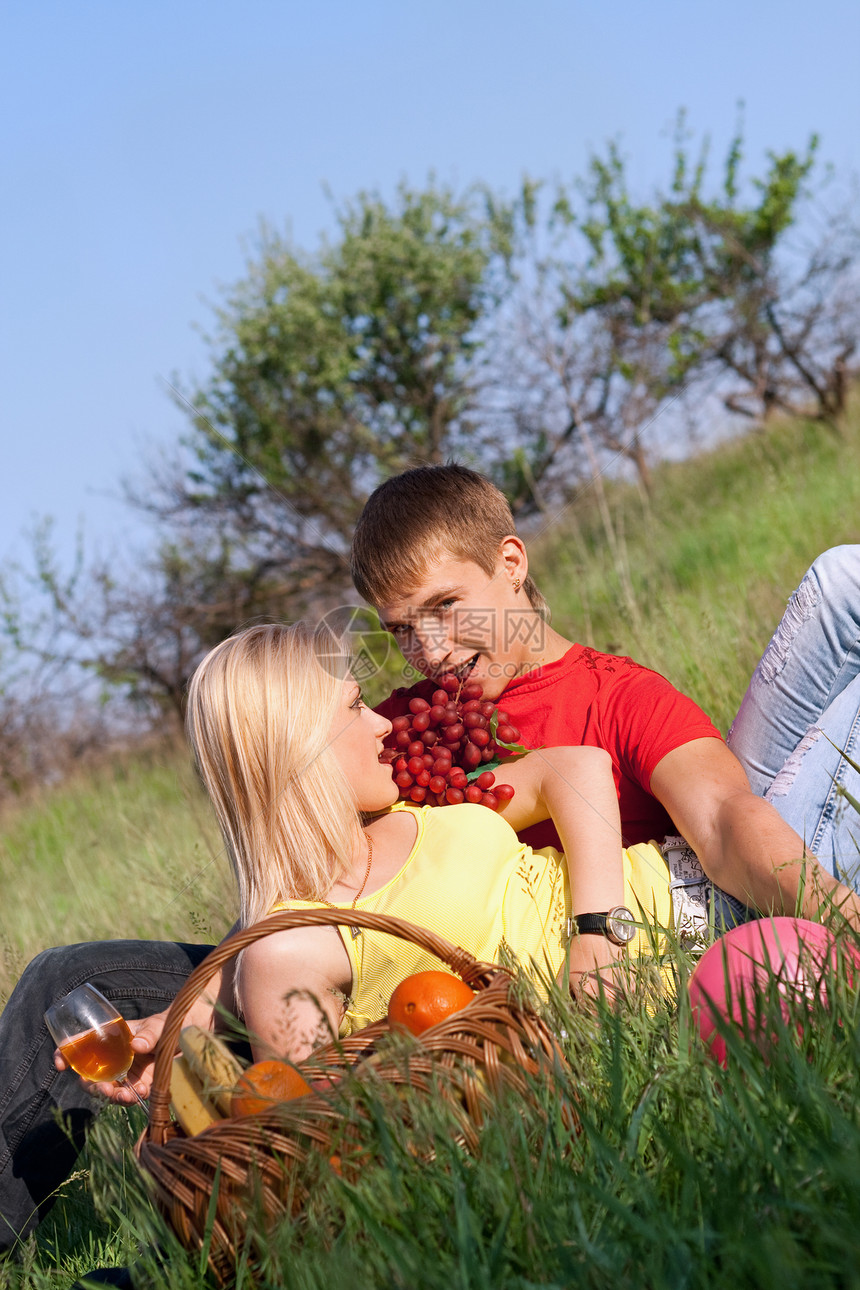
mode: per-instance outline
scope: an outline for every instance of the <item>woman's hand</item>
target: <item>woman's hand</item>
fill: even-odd
[[[598,997],[603,993],[610,1000],[618,998],[626,991],[627,975],[623,961],[624,948],[616,946],[605,937],[593,935],[574,936],[571,940],[568,961],[568,985],[573,998],[579,1002]]]
[[[162,1033],[167,1015],[166,1010],[144,1018],[127,1022],[132,1035],[132,1048],[135,1055],[127,1077],[127,1084],[113,1082],[95,1083],[84,1080],[80,1081],[89,1093],[100,1095],[117,1104],[133,1104],[137,1101],[131,1086],[146,1100],[151,1091],[154,1063],[154,1050]],[[68,1066],[59,1050],[54,1051],[54,1064],[57,1070],[65,1070]]]

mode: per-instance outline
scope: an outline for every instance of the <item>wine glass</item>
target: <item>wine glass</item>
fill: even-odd
[[[89,982],[69,993],[48,1009],[44,1015],[47,1027],[66,1063],[78,1074],[88,1081],[99,1082],[115,1081],[130,1088],[144,1108],[148,1109],[145,1102],[125,1078],[133,1060],[132,1037],[128,1024],[114,1006]]]

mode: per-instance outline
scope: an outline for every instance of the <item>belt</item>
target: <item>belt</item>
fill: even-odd
[[[669,888],[672,901],[675,931],[682,945],[688,949],[711,942],[713,938],[713,925],[710,911],[713,885],[705,873],[696,854],[683,837],[677,835],[666,837],[660,849],[671,873]]]

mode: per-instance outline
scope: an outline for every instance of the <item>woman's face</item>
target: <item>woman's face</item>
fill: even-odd
[[[367,813],[379,811],[393,804],[399,797],[391,766],[380,763],[378,758],[383,746],[383,738],[391,731],[391,723],[364,704],[359,686],[351,675],[347,675],[343,685],[338,709],[330,730],[330,747],[355,794],[359,809]]]

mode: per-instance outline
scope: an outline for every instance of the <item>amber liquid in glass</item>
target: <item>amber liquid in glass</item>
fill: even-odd
[[[127,1073],[132,1061],[131,1033],[126,1022],[122,1017],[98,1027],[88,1030],[59,1045],[59,1050],[64,1059],[73,1070],[87,1080],[98,1082],[119,1080]]]

